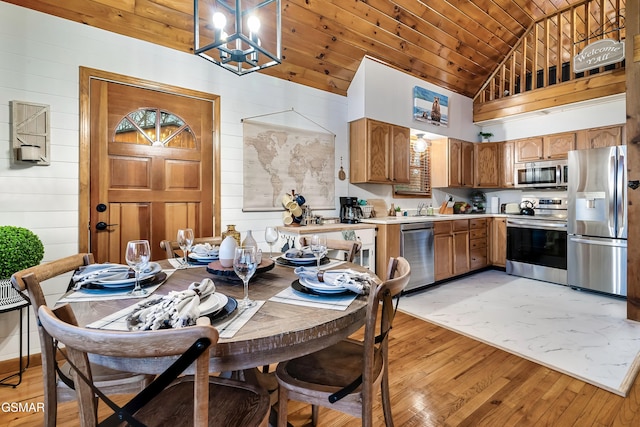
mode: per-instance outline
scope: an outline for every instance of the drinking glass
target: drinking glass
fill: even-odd
[[[177,235],[177,241],[179,246],[183,252],[183,256],[184,260],[182,265],[177,268],[181,268],[179,269],[187,268],[188,264],[188,252],[191,248],[194,240],[194,234],[192,229],[189,228],[185,229],[179,229]]]
[[[271,260],[273,258],[272,253],[272,248],[273,244],[277,242],[279,238],[279,234],[278,230],[274,227],[267,227],[265,230],[265,241],[269,244],[270,250],[270,256]]]
[[[148,240],[136,240],[128,242],[126,252],[126,259],[127,263],[135,272],[135,284],[134,289],[129,292],[130,295],[137,296],[145,295],[149,292],[145,289],[142,289],[140,285],[140,273],[148,266],[151,254],[150,246]]]
[[[233,265],[234,271],[239,278],[242,279],[244,286],[244,298],[239,302],[240,308],[252,307],[257,303],[249,299],[248,294],[248,284],[250,279],[256,271],[257,263],[256,254],[257,256],[256,247],[252,246],[242,246],[236,248],[235,251]]]
[[[317,267],[319,270],[320,264],[320,260],[323,255],[327,250],[327,243],[326,236],[320,235],[313,235],[311,238],[311,242],[310,249],[314,254],[317,260]]]

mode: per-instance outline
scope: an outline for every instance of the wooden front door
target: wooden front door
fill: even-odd
[[[195,236],[212,236],[214,231],[213,205],[214,193],[213,102],[100,79],[90,79],[90,108],[90,197],[90,248],[97,262],[112,262],[125,263],[125,250],[128,240],[143,239],[149,240],[152,250],[152,259],[166,258],[158,243],[164,239],[175,240],[178,228],[193,228]]]

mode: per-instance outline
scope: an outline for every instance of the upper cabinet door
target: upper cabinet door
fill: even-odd
[[[515,141],[516,159],[516,163],[538,161],[544,159],[543,154],[544,146],[542,137],[535,137],[533,138],[528,138]]]
[[[474,143],[475,153],[475,180],[474,178],[475,187],[483,187],[494,188],[499,186],[499,173],[498,160],[500,152],[500,143]]]
[[[410,131],[408,128],[399,126],[392,126],[392,134],[391,145],[392,157],[390,166],[391,172],[390,178],[395,183],[410,183]]]
[[[618,125],[616,126],[612,126],[592,129],[588,129],[582,132],[579,138],[578,145],[578,149],[590,149],[622,145],[626,144],[625,129],[625,125]]]
[[[367,118],[363,118],[350,123],[350,183],[369,183],[392,184],[409,183],[410,129]]]
[[[368,177],[367,181],[374,182],[388,182],[390,174],[389,163],[390,151],[391,125],[373,120],[369,120],[367,136],[368,140],[369,165],[368,170]]]
[[[544,137],[544,157],[547,159],[566,159],[568,156],[568,151],[575,150],[576,148],[576,132],[568,132],[564,133],[549,135]]]

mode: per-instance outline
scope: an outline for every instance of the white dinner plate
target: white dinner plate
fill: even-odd
[[[124,278],[115,280],[111,280],[108,278],[104,280],[99,280],[95,282],[106,287],[125,287],[125,285],[130,285],[135,282],[135,277],[130,278]],[[155,262],[150,262],[146,270],[140,274],[140,279],[141,281],[153,276],[162,270],[161,266]]]
[[[222,309],[226,305],[228,301],[228,297],[226,295],[216,292],[200,303],[199,307],[201,315],[206,315],[214,313]]]
[[[218,254],[202,255],[193,253],[189,253],[188,257],[193,259],[197,261],[211,261],[220,259]]]
[[[340,286],[330,284],[325,282],[321,282],[303,277],[300,277],[299,280],[302,285],[306,287],[314,290],[319,292],[330,293],[336,293],[343,292],[347,290],[347,288]]]
[[[294,264],[304,265],[317,263],[317,259],[316,259],[315,255],[307,250],[297,249],[290,249],[283,255],[286,260]],[[303,257],[297,256],[302,252]]]

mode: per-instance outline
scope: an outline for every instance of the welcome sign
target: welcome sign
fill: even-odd
[[[577,73],[608,65],[622,61],[625,57],[625,48],[624,41],[617,41],[610,39],[605,39],[596,41],[588,45],[578,54],[574,58],[574,72]]]

